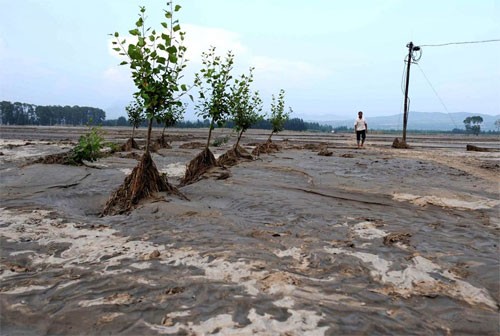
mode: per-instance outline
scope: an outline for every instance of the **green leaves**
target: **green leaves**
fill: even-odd
[[[132,60],[137,60],[141,59],[141,52],[139,47],[138,49],[135,45],[131,44],[128,46],[128,50],[127,52],[129,56]]]
[[[129,30],[129,34],[133,35],[134,36],[139,36],[141,34],[139,30],[137,29],[131,29],[133,30]]]
[[[285,92],[282,88],[279,93],[277,98],[272,94],[271,110],[271,114],[270,121],[272,125],[273,129],[272,133],[276,133],[281,132],[284,128],[284,123],[288,120],[290,115],[294,111],[289,107],[289,112],[285,112],[285,102],[284,100],[285,96]]]
[[[252,92],[250,86],[253,81],[253,72],[254,68],[249,68],[249,75],[242,74],[239,79],[235,79],[231,89],[230,110],[231,118],[234,122],[234,127],[237,132],[241,132],[240,134],[244,132],[263,117],[259,114],[262,110],[262,101],[258,92]]]
[[[129,65],[131,72],[131,76],[137,89],[134,95],[141,105],[145,115],[151,122],[153,119],[160,120],[166,111],[174,105],[182,105],[179,98],[189,90],[185,84],[179,85],[178,80],[182,78],[181,73],[185,66],[184,54],[187,48],[181,44],[185,36],[178,21],[173,19],[173,13],[178,11],[182,7],[174,6],[170,2],[166,5],[170,8],[165,11],[165,18],[170,21],[161,23],[160,29],[156,30],[146,26],[146,7],[140,7],[139,17],[135,23],[135,27],[127,32],[134,38],[128,39],[118,40],[120,33],[114,33],[113,49],[129,59],[120,63],[122,65]],[[170,31],[165,30],[171,27]]]
[[[211,120],[211,126],[222,124],[226,121],[229,115],[230,105],[230,94],[229,90],[232,77],[231,72],[233,68],[234,58],[233,52],[228,52],[224,59],[215,54],[215,47],[211,47],[207,52],[202,53],[202,63],[205,67],[196,74],[195,84],[199,90],[199,102],[196,106],[199,116]],[[210,140],[211,131],[209,132],[209,138],[207,142],[207,147]]]

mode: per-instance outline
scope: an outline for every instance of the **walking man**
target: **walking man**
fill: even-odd
[[[362,148],[364,144],[366,138],[367,128],[367,123],[363,116],[363,112],[359,110],[358,115],[358,117],[355,122],[354,125],[354,129],[356,134],[357,144],[357,148]],[[360,142],[361,140],[361,144],[360,146]]]

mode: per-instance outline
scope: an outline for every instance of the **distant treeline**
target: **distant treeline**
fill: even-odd
[[[316,122],[306,122],[299,118],[291,118],[286,122],[284,127],[286,130],[297,131],[327,132],[331,132],[334,127],[327,125],[322,125]],[[175,124],[174,127],[179,128],[208,128],[211,123],[207,120],[202,121],[198,120],[196,121],[181,121]],[[129,124],[125,117],[121,117],[114,120],[107,120],[102,123],[103,126],[128,126]],[[263,120],[250,127],[253,129],[271,129],[272,126],[269,120]],[[227,121],[223,127],[228,128],[233,128],[234,124],[232,121]],[[164,126],[153,121],[153,127],[162,127]],[[147,123],[145,120],[141,125],[141,127],[147,127]]]
[[[124,116],[117,119],[106,120],[105,113],[103,110],[91,107],[71,106],[39,106],[32,104],[15,102],[3,101],[0,104],[0,124],[9,125],[42,125],[46,126],[59,125],[71,125],[76,126],[81,125],[124,126],[130,126],[129,122]],[[331,132],[333,128],[327,125],[321,125],[316,122],[306,122],[299,118],[291,118],[285,124],[285,130],[302,131]],[[182,121],[177,123],[174,127],[181,128],[205,128],[209,127],[209,120],[202,121],[198,120],[196,121]],[[253,126],[254,129],[272,129],[269,120],[263,120]],[[233,128],[233,123],[229,120],[223,127]],[[153,127],[163,127],[161,125],[154,123]],[[147,123],[145,120],[141,126],[147,127]]]
[[[71,125],[75,126],[80,125],[100,125],[104,123],[105,119],[105,112],[98,108],[82,106],[38,106],[33,104],[3,101],[0,104],[0,124],[13,125]]]

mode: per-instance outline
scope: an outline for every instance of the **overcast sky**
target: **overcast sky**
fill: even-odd
[[[402,112],[403,95],[401,83],[408,42],[412,41],[417,45],[500,39],[500,0],[426,0],[414,1],[392,0],[320,0],[186,0],[175,2],[183,6],[178,16],[186,37],[190,61],[186,81],[192,81],[192,74],[200,69],[200,54],[214,44],[221,55],[230,48],[236,55],[235,76],[255,66],[255,89],[260,91],[268,107],[271,95],[283,88],[286,92],[286,103],[295,110],[292,116],[310,120],[355,119],[357,111],[363,110],[366,117],[397,114]],[[148,18],[146,25],[160,30],[165,0],[0,0],[0,100],[16,101],[41,105],[74,105],[98,107],[106,111],[107,120],[126,115],[124,108],[131,100],[134,89],[128,66],[118,66],[120,60],[111,49],[109,33],[119,32],[123,35],[134,27],[140,5],[146,6]],[[411,111],[434,112],[469,112],[495,115],[500,113],[500,42],[422,47],[422,56],[418,64],[411,67],[410,86]],[[196,120],[192,105],[185,119]]]

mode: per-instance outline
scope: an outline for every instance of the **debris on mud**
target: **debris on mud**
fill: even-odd
[[[466,150],[469,151],[485,152],[489,152],[492,151],[491,149],[477,146],[468,144],[466,146]]]
[[[198,142],[194,141],[196,142],[191,142],[185,143],[179,146],[179,148],[184,149],[197,149],[205,147],[205,144],[201,142]]]
[[[327,147],[323,147],[318,153],[319,156],[332,156],[333,154],[333,152],[328,150]]]
[[[388,234],[384,237],[383,242],[386,246],[392,245],[396,243],[400,243],[405,245],[409,245],[410,243],[411,233],[401,232],[396,232]]]
[[[39,158],[28,163],[25,165],[36,164],[57,164],[70,165],[75,164],[72,160],[72,152],[71,151],[67,152],[54,154],[52,154]]]

